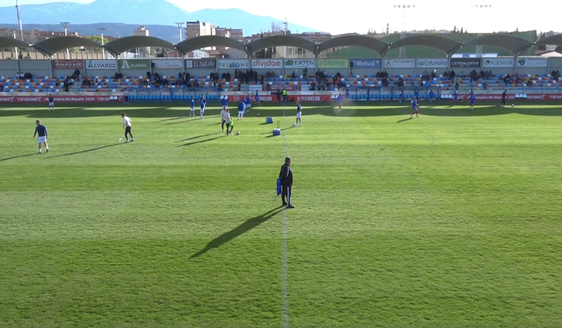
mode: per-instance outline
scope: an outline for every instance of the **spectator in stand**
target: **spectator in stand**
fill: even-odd
[[[303,70],[303,77],[306,79],[308,75],[308,70],[306,66]]]
[[[451,81],[455,81],[456,74],[454,70],[450,70],[452,71],[449,73],[449,76]]]

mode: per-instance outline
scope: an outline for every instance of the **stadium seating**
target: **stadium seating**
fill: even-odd
[[[169,90],[172,99],[186,99],[184,95],[179,95],[175,91],[186,90],[194,91],[183,86],[176,85],[174,77],[168,77],[170,86],[156,88],[150,85],[146,86],[142,84],[143,76],[130,76],[117,79],[110,77],[91,76],[92,81],[99,77],[100,81],[98,86],[93,85],[82,87],[81,81],[71,88],[73,92],[115,92],[124,89],[137,90],[140,96],[143,91]],[[562,87],[562,83],[553,79],[549,74],[520,75],[525,84],[518,84],[504,85],[504,75],[495,75],[486,79],[487,87],[480,82],[471,82],[469,77],[457,77],[454,81],[458,81],[460,90],[472,89],[477,90],[501,90],[505,88],[541,88],[545,90],[556,90]],[[62,84],[64,77],[39,77],[24,80],[13,77],[0,77],[0,83],[3,87],[4,92],[62,92],[64,88]],[[407,89],[415,87],[422,89],[432,88],[446,93],[454,89],[454,83],[448,78],[440,76],[429,81],[422,81],[421,75],[392,75],[388,77],[389,87],[399,88],[394,85],[401,77],[404,81],[404,85]],[[308,91],[311,83],[315,82],[314,78],[300,76],[294,79],[289,76],[279,76],[272,78],[267,78],[264,82],[272,86],[272,90],[288,86],[289,90],[297,90]],[[370,88],[382,89],[382,81],[374,75],[349,75],[342,77],[342,82],[351,90]],[[220,80],[225,90],[231,91],[238,88],[241,82],[233,78],[229,81]],[[210,76],[197,76],[192,79],[198,81],[200,88],[209,88]],[[366,99],[366,95],[352,95],[351,99]],[[380,99],[388,95],[381,94],[368,97]],[[531,87],[526,86],[527,81],[531,82]],[[329,91],[337,91],[337,88],[333,87]],[[209,99],[216,97],[208,95]],[[257,82],[251,82],[254,86]],[[411,97],[407,93],[405,97]],[[332,79],[333,75],[327,78]]]

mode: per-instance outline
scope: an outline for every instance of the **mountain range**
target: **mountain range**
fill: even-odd
[[[95,29],[94,34],[98,34],[97,27],[103,27],[108,28],[109,23],[122,25],[129,24],[135,27],[128,32],[123,31],[118,35],[123,36],[132,35],[132,31],[141,25],[147,26],[152,36],[162,37],[153,33],[149,26],[175,27],[175,35],[163,38],[173,42],[179,42],[177,22],[197,21],[208,22],[216,26],[231,28],[243,29],[245,36],[271,30],[272,23],[281,24],[281,20],[270,17],[254,15],[239,9],[206,9],[193,12],[188,12],[165,0],[97,0],[88,4],[65,2],[58,2],[34,5],[21,5],[20,9],[24,29],[29,30],[33,28],[38,29],[42,25],[54,25],[50,30],[62,31],[61,21],[70,21],[69,30],[84,34],[78,30],[83,25],[94,25],[86,28]],[[17,18],[15,6],[0,7],[0,27],[6,27],[17,26]],[[316,29],[290,24],[290,29],[294,32],[298,31],[302,32],[317,31]],[[117,36],[110,33],[106,31],[108,35]]]

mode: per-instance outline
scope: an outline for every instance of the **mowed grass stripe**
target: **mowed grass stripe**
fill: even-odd
[[[214,116],[202,120],[185,118],[186,109],[175,104],[140,107],[100,106],[85,109],[59,107],[54,113],[35,108],[15,107],[0,109],[0,128],[7,135],[0,149],[0,250],[0,326],[197,327],[278,327],[282,325],[282,218],[273,187],[282,161],[282,139],[269,137],[274,126],[263,124],[266,116],[283,117],[281,106],[254,107],[248,117],[234,125],[240,136],[225,137],[220,132],[217,106],[209,109]],[[295,110],[289,106],[286,122],[287,152],[295,161],[294,209],[287,214],[287,285],[290,292],[290,326],[479,327],[560,327],[562,297],[558,253],[561,243],[561,193],[559,112],[556,105],[516,104],[516,108],[499,108],[494,104],[479,104],[474,113],[465,106],[432,105],[422,103],[421,118],[409,120],[409,105],[349,105],[340,114],[330,106],[304,105],[303,128],[291,128]],[[36,144],[31,139],[36,116],[43,120],[52,135],[50,154],[34,155]],[[120,112],[130,115],[137,144],[114,144],[122,134]]]

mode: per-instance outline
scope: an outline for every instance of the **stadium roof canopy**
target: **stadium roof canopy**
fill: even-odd
[[[362,35],[351,35],[347,36],[344,36],[333,38],[322,43],[318,46],[316,54],[317,55],[326,50],[333,48],[348,46],[357,46],[367,48],[375,51],[381,54],[385,52],[388,48],[388,44],[385,42],[378,39]]]
[[[29,44],[19,40],[11,38],[3,37],[0,36],[0,49],[17,47],[20,48],[26,48],[31,47],[33,46]]]
[[[232,48],[240,50],[246,53],[246,49],[243,43],[233,39],[221,36],[201,36],[190,39],[184,41],[177,44],[176,48],[184,54],[186,54],[192,51],[200,49],[211,46],[223,46]]]
[[[127,37],[121,38],[110,42],[105,45],[106,50],[112,54],[112,55],[117,56],[120,54],[132,49],[146,47],[159,47],[169,49],[175,49],[174,45],[171,43],[162,39],[157,38],[148,36],[129,36]]]
[[[462,44],[454,40],[445,37],[434,35],[415,35],[401,39],[389,45],[388,50],[402,47],[413,46],[424,46],[434,48],[440,50],[444,52],[449,56],[456,52],[460,48]]]
[[[306,39],[297,36],[279,35],[258,39],[249,43],[247,47],[249,53],[253,53],[266,48],[278,46],[287,46],[301,48],[309,51],[314,53],[316,49],[316,44]]]
[[[33,46],[36,49],[40,52],[46,55],[51,56],[65,49],[84,46],[91,47],[97,47],[101,48],[100,44],[90,39],[73,36],[61,36],[47,39],[39,42]]]
[[[483,45],[494,46],[499,47],[510,51],[513,55],[517,55],[523,52],[529,48],[533,46],[533,43],[521,38],[512,35],[502,34],[490,34],[477,37],[466,42],[465,42],[463,46]]]
[[[536,42],[537,45],[554,45],[561,46],[562,44],[562,34],[557,34],[549,37],[543,38]]]

